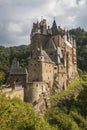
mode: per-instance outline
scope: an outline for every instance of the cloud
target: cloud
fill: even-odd
[[[86,25],[87,17],[86,11],[87,7],[87,0],[43,0],[45,1],[39,0],[0,0],[0,45],[5,45],[10,46],[24,44],[29,44],[29,36],[31,31],[32,25],[32,23],[38,19],[39,19],[40,21],[42,16],[47,19],[47,23],[51,25],[52,25],[53,18],[55,17],[58,24],[59,25],[60,25],[67,28],[72,28],[80,26],[85,29],[87,29]]]
[[[78,3],[80,6],[85,6],[83,5],[87,4],[87,0],[79,0]]]

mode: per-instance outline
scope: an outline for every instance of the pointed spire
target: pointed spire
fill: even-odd
[[[54,19],[52,26],[52,33],[53,35],[57,35],[58,34],[57,25],[55,20],[55,16]]]
[[[55,16],[54,18],[54,22],[53,20],[52,28],[56,28],[57,30],[57,25],[55,20]]]

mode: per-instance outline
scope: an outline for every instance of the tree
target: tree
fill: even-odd
[[[70,34],[76,39],[77,47],[77,60],[78,66],[81,70],[86,71],[87,71],[87,30],[86,32],[83,28],[82,30],[79,26],[79,28],[73,29],[70,30]]]

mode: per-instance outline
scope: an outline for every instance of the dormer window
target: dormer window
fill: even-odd
[[[44,61],[44,56],[39,56],[39,60],[38,58],[39,61]]]

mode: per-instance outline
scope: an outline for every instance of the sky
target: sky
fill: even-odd
[[[27,45],[30,43],[30,35],[32,27],[33,22],[37,22],[37,20],[40,21],[42,17],[46,19],[48,25],[52,26],[53,19],[55,18],[57,25],[62,27],[63,28],[69,29],[79,27],[79,26],[84,29],[87,30],[87,0],[0,0],[0,45],[7,46],[16,46],[24,44]]]

